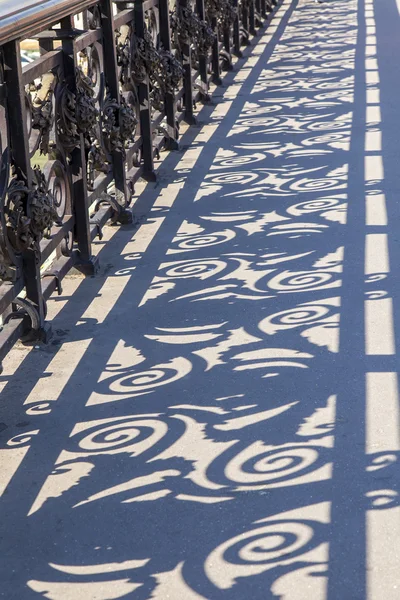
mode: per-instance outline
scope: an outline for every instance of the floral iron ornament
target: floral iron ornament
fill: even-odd
[[[26,179],[22,174],[18,176],[14,173],[7,190],[7,194],[3,214],[1,244],[3,268],[0,273],[1,279],[13,279],[8,267],[16,267],[16,257],[27,250],[32,248],[39,258],[39,243],[43,237],[49,237],[53,223],[62,224],[56,210],[53,195],[48,189],[46,179],[38,166],[33,169],[33,180],[31,190],[27,185]]]
[[[221,31],[228,29],[232,26],[236,19],[238,14],[237,8],[232,0],[221,0],[220,3],[221,8],[218,17],[218,24]]]
[[[132,108],[127,103],[124,97],[120,97],[120,104],[108,94],[107,95],[102,110],[102,134],[106,149],[110,153],[114,151],[121,152],[124,156],[126,144],[134,139],[136,128],[138,121]]]
[[[153,109],[162,111],[166,93],[172,93],[179,88],[179,84],[183,74],[182,65],[172,52],[162,49],[156,49],[153,39],[146,26],[144,36],[140,38],[127,32],[121,33],[121,40],[119,44],[118,63],[121,67],[120,79],[126,87],[129,80],[136,85],[144,83],[148,77],[150,88],[150,96]],[[130,68],[130,78],[128,74],[128,64]]]
[[[56,76],[52,73],[43,74],[40,84],[37,86],[33,86],[35,93],[32,104],[32,129],[38,131],[37,141],[34,150],[39,147],[41,154],[47,155],[49,152],[50,132],[54,122],[53,105],[54,90],[56,83]]]
[[[89,77],[86,76],[80,68],[76,68],[76,91],[71,91],[71,84],[64,84],[61,91],[59,99],[59,106],[57,124],[57,131],[60,142],[69,154],[79,145],[80,135],[89,136],[95,128],[98,120],[99,113],[95,105],[93,84]]]
[[[192,45],[193,49],[201,54],[206,54],[212,46],[215,40],[215,34],[207,21],[201,20],[189,6],[180,6],[170,13],[171,28],[175,43],[176,48],[181,50],[183,44],[187,44]]]
[[[81,68],[76,69],[76,93],[72,92],[69,86],[65,85],[61,93],[59,117],[57,124],[58,135],[65,150],[70,154],[78,145],[82,134],[87,155],[88,187],[93,190],[96,171],[108,172],[111,161],[111,153],[115,151],[120,152],[125,155],[125,148],[128,142],[134,138],[137,124],[137,119],[133,110],[122,96],[119,102],[108,93],[101,105],[99,110],[96,105],[94,88],[94,84],[90,77],[84,74]]]

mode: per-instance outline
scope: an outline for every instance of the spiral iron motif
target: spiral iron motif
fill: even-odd
[[[57,215],[58,219],[62,220],[66,213],[71,214],[72,210],[71,203],[72,199],[71,194],[71,184],[66,167],[60,160],[52,160],[47,162],[43,170],[43,174],[47,182],[47,187],[53,200],[53,205]]]
[[[28,248],[31,243],[30,226],[30,221],[27,215],[27,208],[29,191],[26,183],[22,178],[18,178],[15,173],[10,182],[7,193],[7,200],[4,208],[4,212],[6,220],[8,238],[15,252],[19,253]]]
[[[35,167],[33,171],[33,188],[29,190],[25,180],[20,176],[14,175],[8,187],[7,198],[4,208],[7,236],[9,242],[14,252],[19,254],[29,248],[33,248],[37,252],[39,243],[43,236],[47,236],[53,224],[61,222],[57,212],[52,192],[48,187],[46,179],[39,167]]]

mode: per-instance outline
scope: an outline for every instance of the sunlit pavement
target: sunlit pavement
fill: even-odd
[[[67,278],[63,294],[49,302],[54,338],[48,346],[14,348],[3,367],[0,415],[0,598],[22,600],[41,597],[56,600],[226,600],[400,600],[400,558],[398,365],[400,224],[399,111],[400,81],[400,18],[395,0],[331,0],[324,3],[283,1],[268,26],[215,93],[213,104],[199,110],[199,125],[185,133],[180,151],[168,155],[158,169],[158,184],[149,184],[137,198],[134,211],[140,226],[109,227],[96,247],[103,268],[97,279]]]

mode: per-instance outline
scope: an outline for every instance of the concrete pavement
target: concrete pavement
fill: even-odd
[[[283,1],[269,26],[214,95],[214,104],[199,111],[199,125],[185,133],[181,151],[169,154],[158,168],[158,184],[149,184],[138,197],[134,208],[140,226],[109,227],[96,247],[103,268],[97,279],[67,278],[62,296],[52,299],[49,308],[55,335],[50,346],[16,347],[3,365],[0,412],[0,596],[10,600],[108,600],[126,598],[137,600],[400,600],[400,558],[398,357],[400,290],[398,272],[400,233],[398,145],[400,138],[399,99],[399,13],[395,0],[334,0],[321,4],[309,0]]]

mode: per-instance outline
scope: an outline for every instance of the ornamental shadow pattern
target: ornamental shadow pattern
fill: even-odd
[[[60,395],[67,401],[52,408],[50,399],[33,396],[33,413],[48,421],[45,430],[34,430],[7,439],[4,447],[23,449],[29,443],[32,488],[25,493],[21,476],[4,497],[6,506],[19,505],[3,530],[17,541],[2,569],[6,598],[90,599],[107,600],[112,598],[209,600],[255,598],[335,600],[345,585],[350,598],[365,598],[365,513],[398,507],[398,490],[390,485],[398,469],[398,449],[364,453],[364,374],[364,336],[349,332],[363,317],[364,288],[369,302],[384,300],[385,272],[365,272],[357,250],[364,241],[364,226],[354,227],[359,215],[353,206],[365,201],[354,193],[359,176],[358,157],[365,149],[352,140],[357,131],[354,97],[360,36],[356,1],[319,4],[299,2],[266,62],[267,49],[259,54],[239,94],[232,99],[228,87],[216,108],[226,114],[202,149],[177,164],[137,236],[147,227],[154,237],[149,248],[128,241],[107,274],[115,289],[115,304],[104,318],[88,309],[66,341],[79,342],[82,355]],[[367,180],[366,193],[369,198],[381,195],[382,183],[378,177]],[[361,280],[361,290],[355,306],[350,293]],[[178,189],[173,208],[168,192]],[[117,233],[125,242],[131,234],[127,230]],[[143,193],[153,199],[154,188]],[[19,489],[21,500],[11,497]]]

